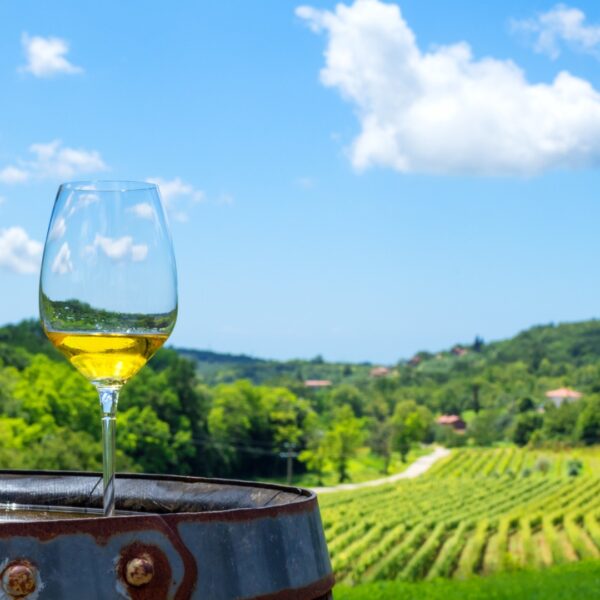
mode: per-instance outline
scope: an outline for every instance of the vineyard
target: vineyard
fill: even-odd
[[[391,485],[326,495],[320,498],[325,531],[338,584],[350,585],[387,580],[415,581],[442,578],[464,579],[476,574],[489,575],[503,571],[530,568],[537,569],[553,565],[600,557],[600,450],[583,450],[558,453],[503,448],[499,449],[459,449],[438,463],[425,476]]]

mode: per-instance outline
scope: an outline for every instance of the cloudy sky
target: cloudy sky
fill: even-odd
[[[39,262],[57,184],[72,179],[145,179],[159,183],[170,216],[180,277],[180,318],[172,340],[176,345],[281,358],[304,357],[391,362],[421,349],[438,349],[479,335],[489,340],[507,336],[533,324],[600,317],[600,176],[600,5],[589,0],[569,4],[535,1],[477,3],[470,0],[408,0],[397,3],[363,0],[352,2],[191,2],[138,4],[109,1],[82,10],[78,1],[0,3],[0,323],[36,316]]]

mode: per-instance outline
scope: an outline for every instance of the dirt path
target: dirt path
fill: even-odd
[[[433,452],[417,459],[402,472],[387,477],[360,483],[355,483],[341,484],[336,486],[322,487],[313,487],[312,490],[319,494],[342,491],[353,490],[377,486],[394,482],[405,479],[411,479],[419,476],[426,472],[434,463],[450,454],[450,450],[437,446]]]

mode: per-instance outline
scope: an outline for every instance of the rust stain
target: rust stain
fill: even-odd
[[[135,542],[122,549],[117,567],[117,574],[127,590],[132,600],[167,600],[172,580],[172,572],[167,556],[156,546]],[[129,567],[133,565],[139,567],[131,572]],[[131,581],[133,575],[135,583]]]
[[[2,585],[7,594],[15,598],[23,598],[34,592],[36,588],[36,569],[29,561],[22,560],[18,561],[14,561],[5,568],[2,574]]]
[[[145,585],[151,581],[154,575],[154,564],[150,555],[144,553],[140,556],[132,559],[127,563],[125,570],[126,581],[131,585],[138,587],[144,585]]]

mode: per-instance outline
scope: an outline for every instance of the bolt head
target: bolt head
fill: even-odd
[[[152,579],[154,575],[154,565],[151,557],[147,554],[131,559],[126,565],[125,574],[127,582],[132,586],[139,587],[148,584]]]
[[[27,563],[13,563],[6,568],[2,575],[2,587],[6,593],[13,597],[20,598],[25,597],[35,591],[36,587],[36,568]]]

